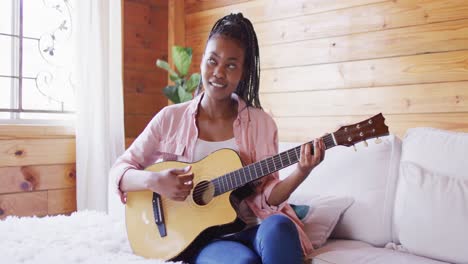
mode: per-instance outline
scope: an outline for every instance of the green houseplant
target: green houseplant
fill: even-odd
[[[157,66],[169,72],[170,79],[175,84],[169,85],[163,88],[163,92],[165,96],[175,104],[188,101],[193,98],[193,93],[198,85],[201,77],[199,73],[194,73],[189,76],[188,72],[192,61],[192,49],[187,47],[173,46],[172,49],[172,57],[176,70],[171,69],[169,65],[166,61],[158,59],[156,63]]]

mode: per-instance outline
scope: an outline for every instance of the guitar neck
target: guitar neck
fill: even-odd
[[[248,183],[285,168],[298,162],[300,157],[300,151],[301,145],[288,150],[263,160],[251,164],[242,168],[226,174],[212,180],[212,182],[215,187],[215,197],[226,192],[234,190]],[[323,137],[322,136],[326,149],[332,148],[337,145],[335,140],[333,134],[329,134]],[[312,155],[315,149],[311,148]],[[307,143],[314,143],[311,141]]]

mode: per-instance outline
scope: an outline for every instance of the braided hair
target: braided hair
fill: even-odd
[[[258,92],[259,92],[260,70],[259,50],[257,37],[251,22],[240,13],[224,16],[215,23],[209,35],[207,42],[212,38],[219,35],[225,36],[238,41],[245,50],[244,69],[243,77],[240,81],[236,89],[235,93],[245,101],[248,106],[251,106],[262,109],[260,102]],[[202,87],[200,82],[198,90]]]

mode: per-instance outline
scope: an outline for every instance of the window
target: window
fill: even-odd
[[[75,110],[73,77],[72,73],[74,48],[72,38],[73,26],[72,22],[73,10],[71,0],[0,0],[0,116],[1,122],[11,120],[21,121],[40,120],[60,120],[73,119]]]

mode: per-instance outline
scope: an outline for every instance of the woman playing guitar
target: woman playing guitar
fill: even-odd
[[[149,190],[158,194],[165,198],[183,202],[194,189],[193,176],[190,165],[184,168],[172,168],[157,172],[143,170],[160,159],[188,162],[198,161],[214,151],[223,148],[234,149],[239,155],[243,164],[247,165],[278,153],[277,127],[272,118],[262,110],[259,98],[259,87],[260,73],[259,50],[256,34],[250,21],[239,13],[225,16],[216,22],[210,33],[200,66],[202,79],[198,91],[202,91],[191,101],[180,104],[167,106],[156,115],[128,149],[116,162],[111,171],[122,201],[126,202],[126,192]],[[310,144],[303,145],[300,150],[300,158],[293,173],[281,181],[276,172],[248,184],[232,193],[231,202],[241,220],[246,224],[244,230],[231,234],[221,235],[207,242],[185,261],[193,263],[299,263],[312,252],[312,246],[302,228],[302,224],[287,201],[290,195],[323,159],[325,148],[322,139],[316,139],[313,152]]]

